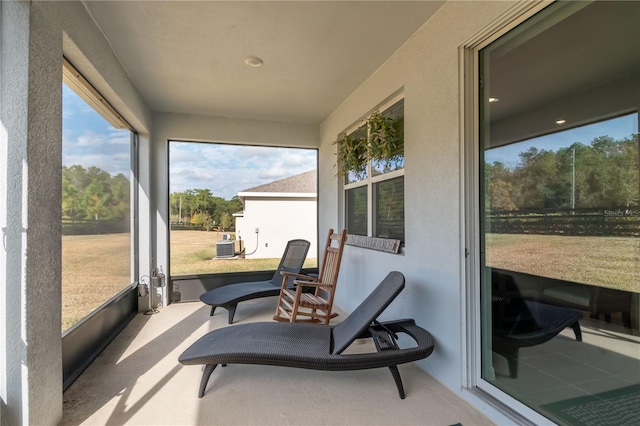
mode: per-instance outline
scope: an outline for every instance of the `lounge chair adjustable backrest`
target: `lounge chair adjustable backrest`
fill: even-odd
[[[274,286],[279,287],[282,285],[283,278],[282,271],[293,273],[295,274],[300,273],[310,246],[310,242],[303,239],[295,239],[289,241],[287,245],[281,261],[272,278],[271,282]]]
[[[343,321],[334,327],[332,335],[333,337],[333,347],[332,354],[340,354],[356,339],[361,335],[395,298],[401,291],[404,287],[405,279],[402,273],[395,271],[391,271],[387,276],[367,298]]]

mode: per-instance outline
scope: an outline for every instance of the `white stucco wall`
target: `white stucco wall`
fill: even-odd
[[[29,358],[23,335],[25,314],[24,298],[28,279],[25,275],[26,239],[25,231],[28,208],[25,198],[28,192],[28,171],[25,166],[27,156],[28,130],[27,112],[28,106],[29,27],[30,13],[26,4],[2,4],[0,6],[0,227],[2,233],[2,244],[0,251],[0,338],[0,420],[2,425],[17,424],[30,417],[28,398],[23,398],[23,394],[28,388],[29,377],[22,368],[23,362]],[[57,407],[56,414],[60,413],[62,407]]]
[[[406,246],[403,254],[393,255],[351,246],[346,246],[340,276],[336,297],[337,305],[350,312],[391,269],[401,271],[406,277],[406,288],[397,300],[383,313],[383,318],[413,318],[433,334],[436,344],[434,353],[418,364],[453,391],[462,393],[463,375],[466,368],[464,354],[465,327],[464,288],[465,283],[462,187],[460,118],[461,103],[459,47],[512,6],[513,2],[449,1],[375,73],[332,114],[322,123],[319,177],[319,229],[342,226],[342,195],[332,167],[335,161],[335,147],[332,143],[338,133],[368,113],[387,97],[404,87],[405,101],[405,214]],[[490,407],[479,405],[486,413]]]
[[[318,242],[316,222],[317,218],[317,206],[316,197],[286,199],[280,198],[276,199],[264,197],[266,198],[245,198],[243,221],[237,222],[236,237],[240,236],[244,242],[244,246],[246,250],[246,257],[250,259],[263,258],[281,258],[288,241],[292,239],[304,239],[312,243],[306,258],[317,258],[317,250]],[[255,233],[255,228],[259,228],[259,234]]]
[[[150,112],[114,56],[102,34],[79,2],[38,2],[17,1],[1,3],[0,84],[0,213],[3,241],[0,258],[0,330],[0,401],[2,425],[29,424],[39,425],[58,424],[62,415],[61,289],[61,211],[62,85],[62,57],[67,56],[85,76],[142,134],[150,127]],[[141,217],[141,228],[148,222],[144,213]]]

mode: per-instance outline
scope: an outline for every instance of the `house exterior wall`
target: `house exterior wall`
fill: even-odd
[[[150,125],[150,113],[113,54],[108,44],[80,2],[2,1],[0,8],[0,171],[0,219],[3,236],[3,243],[0,258],[0,371],[0,421],[2,425],[29,424],[58,424],[62,416],[61,276],[61,227],[60,223],[62,124],[62,59],[64,54],[118,109],[120,113],[143,134]],[[141,229],[148,222],[145,215],[141,215]]]
[[[318,236],[318,231],[316,227],[317,213],[316,197],[284,199],[267,197],[259,198],[245,198],[244,209],[244,216],[241,222],[236,222],[236,238],[241,237],[246,251],[246,258],[250,259],[265,258],[281,258],[288,241],[292,239],[307,239],[311,244],[306,258],[317,258]],[[255,233],[255,228],[259,228],[259,234]]]
[[[343,226],[343,195],[332,167],[335,161],[335,147],[332,143],[339,133],[368,113],[386,98],[400,89],[405,89],[405,217],[406,245],[401,254],[394,255],[352,246],[345,246],[343,264],[350,266],[341,270],[336,296],[336,304],[348,312],[355,308],[391,269],[401,271],[406,277],[406,288],[400,296],[383,314],[383,318],[411,317],[433,334],[436,344],[435,353],[418,364],[438,380],[471,402],[496,421],[500,421],[502,415],[463,389],[467,367],[465,353],[466,331],[464,245],[464,204],[462,159],[463,155],[460,130],[462,106],[460,68],[460,47],[511,8],[516,2],[471,1],[467,2],[449,1],[355,92],[322,123],[319,176],[319,230]]]

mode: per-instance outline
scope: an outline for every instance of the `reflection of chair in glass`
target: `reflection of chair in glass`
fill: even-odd
[[[309,322],[321,322],[328,324],[331,318],[338,315],[332,311],[334,295],[338,277],[343,250],[347,235],[345,229],[340,233],[334,233],[333,229],[329,229],[322,265],[317,278],[284,272],[284,279],[282,283],[278,305],[273,320],[284,322],[294,322],[298,321]],[[295,285],[295,289],[291,289],[290,284],[291,280]]]
[[[632,293],[620,290],[576,283],[564,282],[563,284],[550,286],[544,290],[543,294],[551,303],[587,311],[591,312],[591,316],[597,318],[603,314],[606,322],[611,322],[611,314],[620,312],[622,318],[622,322],[625,327],[631,328]]]
[[[202,302],[212,306],[210,316],[214,314],[216,307],[225,307],[228,311],[228,323],[232,324],[238,302],[259,298],[279,295],[283,279],[282,272],[299,273],[303,266],[310,244],[308,241],[299,239],[289,241],[279,265],[274,275],[271,280],[250,282],[243,282],[231,284],[216,288],[205,293],[199,297]]]
[[[530,300],[523,299],[512,275],[492,271],[492,314],[493,336],[492,341],[493,351],[505,357],[508,363],[510,377],[517,377],[518,367],[518,356],[520,348],[538,345],[546,342],[558,335],[564,328],[571,327],[574,331],[576,340],[582,341],[579,319],[584,315],[578,310],[550,305]]]

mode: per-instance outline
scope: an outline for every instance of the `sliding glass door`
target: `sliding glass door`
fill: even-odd
[[[548,7],[479,51],[480,93],[479,199],[481,315],[482,321],[481,380],[559,424],[636,424],[640,422],[640,343],[639,320],[640,278],[640,159],[638,133],[640,94],[640,2],[558,2]]]

